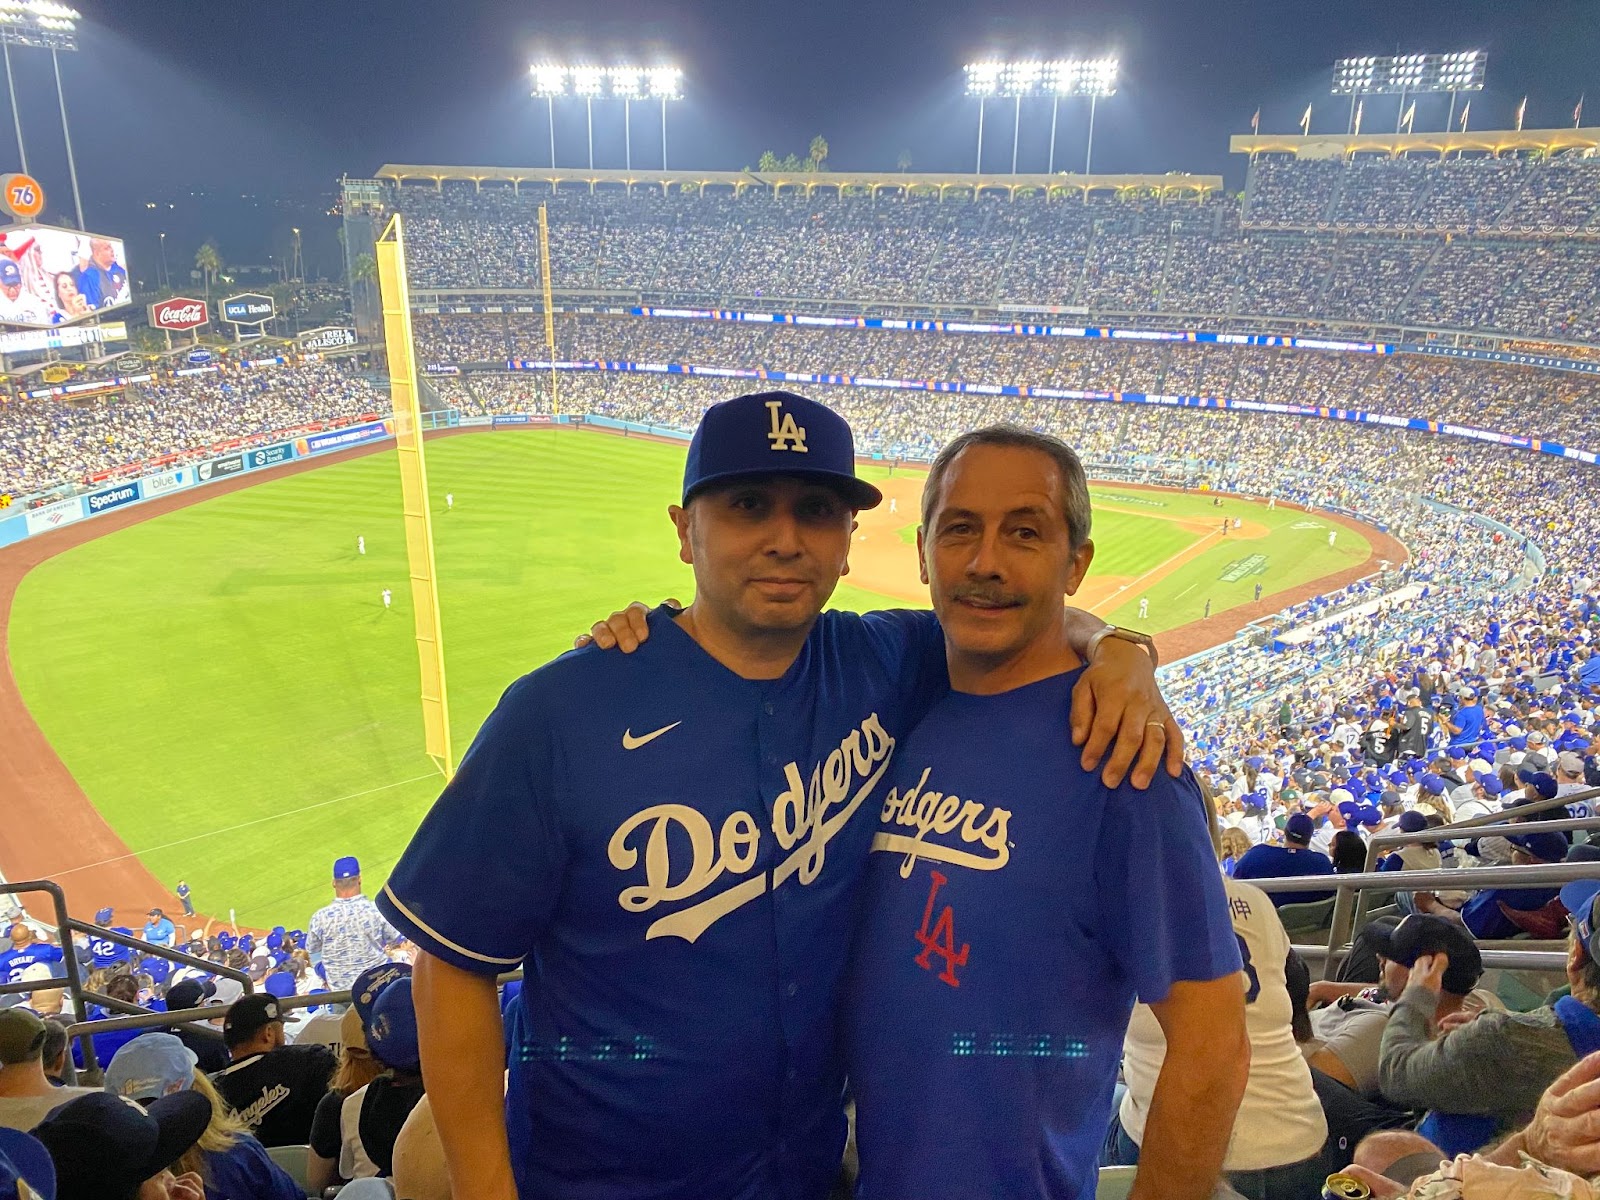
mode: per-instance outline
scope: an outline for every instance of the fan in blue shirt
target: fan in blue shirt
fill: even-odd
[[[1304,813],[1294,813],[1288,818],[1284,831],[1285,846],[1257,845],[1241,857],[1235,867],[1234,878],[1243,880],[1330,875],[1336,873],[1332,861],[1319,851],[1310,849],[1309,843],[1316,830],[1311,816]],[[1276,892],[1270,895],[1276,905],[1317,902],[1331,897],[1334,893],[1330,892]]]

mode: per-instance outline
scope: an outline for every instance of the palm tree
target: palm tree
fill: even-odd
[[[207,241],[198,250],[195,259],[195,266],[204,274],[205,284],[205,298],[209,303],[209,290],[211,282],[222,269],[224,265],[217,247],[213,241]]]
[[[897,160],[897,167],[902,172],[908,172],[912,165],[912,157],[910,149],[902,149],[899,154]]]
[[[828,142],[820,135],[816,135],[811,141],[809,147],[809,156],[808,169],[820,171],[824,169],[824,164],[829,152]]]

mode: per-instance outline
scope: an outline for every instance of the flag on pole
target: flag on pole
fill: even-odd
[[[1467,132],[1468,118],[1470,111],[1470,99],[1463,108],[1460,120],[1460,132]]]
[[[1573,116],[1575,129],[1581,127],[1582,115],[1585,97],[1580,93],[1580,98],[1575,107]]]
[[[1524,119],[1528,96],[1525,96],[1519,105],[1516,111],[1515,124],[1516,131],[1520,132],[1523,128]]]
[[[1364,100],[1358,100],[1355,112],[1354,121],[1354,134],[1359,135],[1361,129],[1361,125],[1364,109]]]
[[[1312,107],[1309,103],[1300,123],[1304,135],[1308,136],[1312,112]]]
[[[1402,119],[1406,132],[1410,135],[1413,125],[1416,105],[1414,100],[1406,111]]]
[[[1259,134],[1259,126],[1261,115],[1259,106],[1253,116],[1251,122],[1253,134]]]

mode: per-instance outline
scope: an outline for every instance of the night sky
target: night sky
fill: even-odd
[[[1123,64],[1120,94],[1099,104],[1094,148],[1097,171],[1221,171],[1236,188],[1244,170],[1225,148],[1260,106],[1263,131],[1293,131],[1307,103],[1314,103],[1313,131],[1344,129],[1347,107],[1327,93],[1332,60],[1350,54],[1487,49],[1489,89],[1473,98],[1472,127],[1509,127],[1518,100],[1529,94],[1528,128],[1569,125],[1580,93],[1589,92],[1588,124],[1600,124],[1600,15],[1595,0],[1346,0],[1142,0],[968,4],[945,0],[700,1],[306,0],[81,0],[80,52],[61,56],[88,224],[130,236],[134,256],[164,228],[175,261],[213,235],[230,261],[262,256],[280,244],[290,223],[308,225],[307,266],[332,270],[331,219],[315,215],[340,174],[366,175],[386,161],[545,166],[549,157],[544,105],[527,97],[527,65],[533,60],[671,62],[684,68],[686,98],[669,109],[669,162],[730,170],[753,165],[763,149],[804,154],[812,134],[826,136],[834,169],[892,169],[903,150],[918,170],[972,170],[977,105],[962,96],[961,64],[979,57],[1118,54]],[[48,53],[20,49],[12,55],[31,167],[51,194],[49,217],[71,209]],[[557,106],[557,152],[563,166],[586,162],[583,103],[571,99]],[[1056,167],[1082,169],[1086,101],[1062,103]],[[1049,101],[1023,105],[1022,167],[1044,169]],[[596,165],[622,166],[620,103],[596,105]],[[987,169],[1010,166],[1011,105],[991,104],[985,134]],[[659,110],[634,106],[635,166],[659,165]],[[1417,130],[1443,126],[1447,96],[1419,102]],[[1368,102],[1366,128],[1394,128],[1395,98]],[[16,170],[14,141],[0,126],[0,165]]]

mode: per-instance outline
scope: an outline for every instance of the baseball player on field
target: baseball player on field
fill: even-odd
[[[680,614],[664,607],[648,614],[649,640],[628,655],[576,650],[516,681],[503,696],[376,899],[381,912],[421,949],[413,979],[424,1071],[454,1194],[481,1200],[566,1196],[724,1200],[826,1197],[838,1170],[845,1134],[836,1014],[877,807],[875,797],[899,739],[947,688],[942,634],[929,612],[822,612],[847,564],[855,513],[881,502],[879,491],[855,477],[850,427],[827,407],[777,391],[740,397],[707,411],[689,448],[681,504],[670,508],[683,560],[695,569],[696,601]],[[1105,776],[1119,780],[1137,755],[1136,780],[1181,768],[1181,739],[1154,686],[1150,658],[1080,612],[1071,635],[1091,665],[1074,696],[1072,727],[1092,770],[1115,739]],[[503,1024],[493,977],[521,964],[527,977]]]

